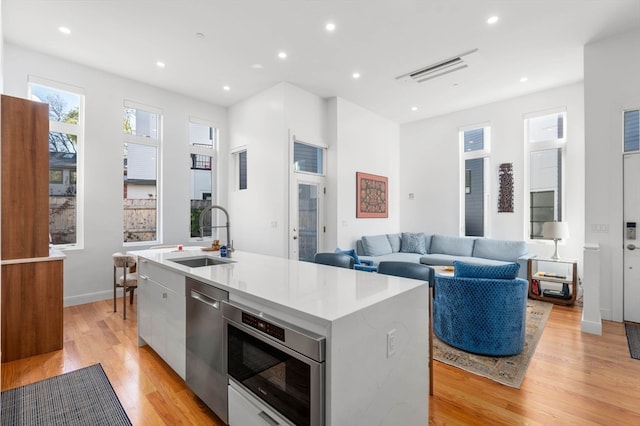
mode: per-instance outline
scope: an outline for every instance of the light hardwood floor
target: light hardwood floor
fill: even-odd
[[[577,307],[554,307],[520,390],[511,388],[434,361],[434,396],[430,398],[430,424],[553,425],[577,424],[640,425],[640,360],[630,359],[623,324],[603,322],[603,337],[580,333],[581,308]],[[121,312],[112,313],[112,300],[64,308],[64,348],[60,351],[2,364],[2,390],[30,383],[100,362],[134,425],[223,425],[218,418],[187,388],[182,380],[150,348],[137,346],[136,314],[135,305],[128,313],[128,319],[123,321]]]

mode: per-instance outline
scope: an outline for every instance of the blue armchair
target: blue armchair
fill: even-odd
[[[360,259],[356,253],[355,249],[346,250],[342,250],[338,248],[334,252],[344,254],[351,256],[354,260],[354,269],[362,271],[373,272],[377,271],[377,268],[372,260],[366,260]]]
[[[435,335],[449,345],[470,352],[483,355],[500,356],[514,355],[520,353],[524,347],[526,326],[527,281],[517,277],[519,267],[518,263],[496,266],[483,266],[454,262],[454,276],[436,275],[433,322]]]

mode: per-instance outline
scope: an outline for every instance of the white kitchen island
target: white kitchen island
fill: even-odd
[[[189,277],[229,292],[230,301],[265,313],[326,337],[325,425],[330,426],[363,425],[427,425],[429,400],[428,339],[429,330],[428,283],[419,281],[237,251],[227,264],[192,268],[169,260],[206,255],[217,257],[219,252],[204,252],[196,247],[187,247],[182,251],[167,249],[138,251],[130,253],[139,257],[140,264],[168,274],[168,282],[175,282],[176,275]],[[170,303],[183,306],[171,306],[172,313],[162,318],[173,318],[175,323],[166,327],[178,328],[178,337],[168,336],[180,343],[180,315],[184,313],[185,290],[176,289],[177,298]],[[139,296],[138,321],[153,321],[152,316],[146,316],[149,305]],[[179,362],[169,364],[184,377],[184,366]],[[143,325],[139,324],[141,343],[148,342]],[[163,344],[170,347],[164,338]]]

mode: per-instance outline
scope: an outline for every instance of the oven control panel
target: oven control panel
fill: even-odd
[[[264,333],[285,343],[285,332],[284,328],[278,326],[270,323],[261,318],[255,316],[242,311],[242,323],[247,325]]]

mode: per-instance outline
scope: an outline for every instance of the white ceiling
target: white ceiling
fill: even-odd
[[[402,123],[583,80],[583,46],[588,42],[640,27],[640,0],[197,0],[1,0],[5,41],[224,106],[229,106],[279,82],[286,81],[323,97],[339,96],[397,122]],[[476,48],[478,52],[465,58],[468,68],[420,84],[402,85],[394,77]],[[336,30],[329,34],[324,27],[329,20],[336,24]],[[488,25],[485,20],[494,14],[501,19],[494,25]],[[57,30],[59,26],[67,26],[73,33],[65,36]],[[284,61],[276,56],[282,49],[289,55]],[[156,61],[166,62],[166,68],[157,68]],[[356,71],[362,75],[357,81],[351,77]],[[262,64],[262,69],[253,68],[253,64]],[[528,82],[519,82],[524,75]]]

